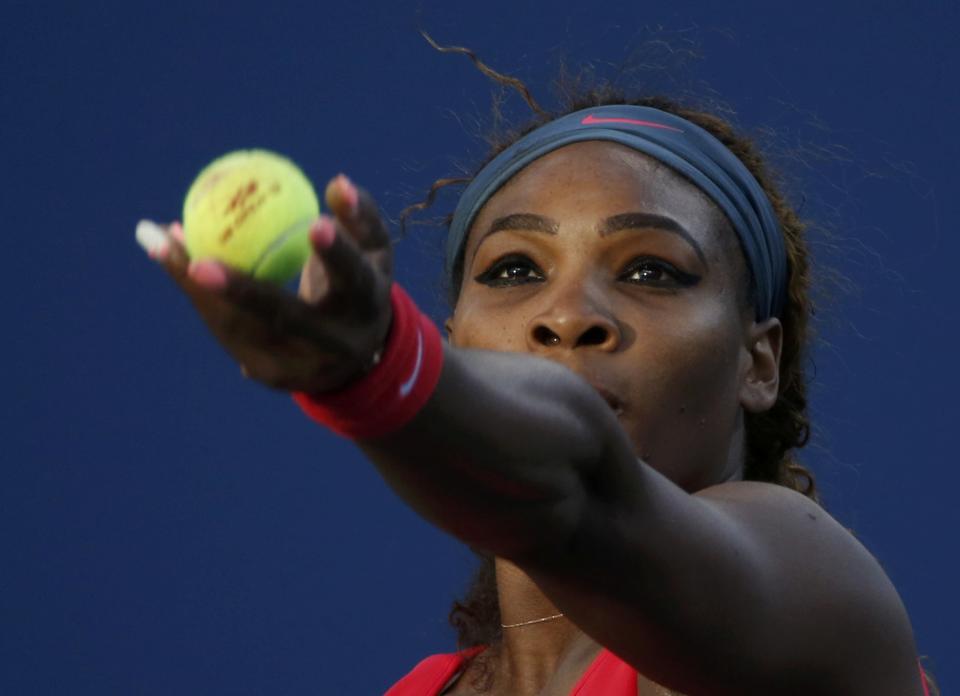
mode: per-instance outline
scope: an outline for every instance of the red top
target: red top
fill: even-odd
[[[635,669],[608,650],[603,649],[588,668],[570,693],[570,696],[637,696],[638,675]],[[471,649],[462,653],[432,655],[423,660],[405,677],[388,690],[384,696],[438,696],[443,688],[460,670],[465,660],[482,651],[483,647]]]
[[[460,653],[435,655],[425,658],[407,675],[387,691],[385,696],[439,696],[441,690],[460,670],[465,660],[481,652],[485,648],[477,647]],[[637,696],[638,672],[607,649],[603,649],[591,664],[571,692],[569,696]],[[921,668],[921,680],[925,696],[929,696],[928,684]]]

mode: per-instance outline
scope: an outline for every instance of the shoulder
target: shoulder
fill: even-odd
[[[756,544],[751,549],[759,554],[762,571],[768,574],[767,579],[783,590],[799,591],[801,582],[808,590],[799,594],[808,602],[834,603],[839,597],[845,600],[845,614],[867,609],[871,615],[889,614],[886,618],[895,623],[905,618],[902,603],[879,562],[854,535],[814,501],[793,490],[769,483],[744,481],[721,484],[698,492],[695,497],[719,512],[748,543]]]
[[[869,580],[878,584],[872,589],[880,590],[889,585],[886,575],[875,558],[859,541],[852,532],[844,527],[816,502],[798,492],[779,485],[753,481],[738,481],[713,486],[696,493],[695,497],[721,514],[749,539],[765,542],[764,549],[778,558],[794,558],[808,569],[824,571],[816,577],[838,588],[846,577],[855,576],[859,595],[870,588]]]
[[[744,537],[759,544],[766,561],[764,568],[784,589],[793,588],[800,580],[827,595],[823,599],[841,597],[850,601],[850,608],[891,609],[893,619],[905,615],[899,598],[881,565],[859,540],[813,500],[793,490],[769,483],[744,481],[721,484],[701,491],[694,496],[722,513]],[[808,599],[817,599],[808,593],[803,594]]]
[[[911,626],[901,599],[881,565],[856,537],[813,501],[798,492],[773,484],[746,481],[721,484],[698,492],[695,497],[722,513],[746,539],[759,560],[764,595],[770,598],[799,631],[793,636],[770,634],[770,639],[788,643],[797,655],[815,651],[815,663],[823,666],[825,679],[835,683],[856,677],[859,687],[851,689],[849,683],[842,690],[846,693],[914,693],[910,690],[890,691],[890,675],[903,679],[902,684],[917,683],[916,654]],[[887,684],[871,692],[866,682],[886,676]]]

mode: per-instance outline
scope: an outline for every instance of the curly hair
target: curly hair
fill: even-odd
[[[783,330],[783,344],[779,368],[780,388],[774,407],[764,413],[747,413],[745,417],[746,444],[743,476],[745,480],[763,481],[791,488],[820,504],[814,474],[799,461],[795,451],[807,445],[811,429],[808,408],[806,361],[811,337],[810,319],[816,311],[810,293],[810,256],[806,240],[806,226],[781,192],[782,181],[767,167],[754,141],[734,130],[727,120],[706,110],[687,107],[666,97],[631,95],[605,81],[586,86],[559,81],[562,105],[552,112],[540,107],[521,80],[495,72],[467,48],[439,46],[427,35],[423,35],[438,51],[465,54],[482,72],[501,86],[517,90],[534,113],[534,117],[521,127],[489,134],[490,150],[474,172],[474,176],[499,153],[531,131],[563,115],[586,108],[612,104],[627,104],[652,107],[680,116],[714,135],[747,166],[764,190],[774,208],[784,238],[788,262],[787,301],[780,317]],[[454,602],[447,618],[457,634],[458,648],[462,650],[483,644],[495,650],[501,638],[500,617],[493,557],[483,555],[464,597]],[[422,202],[409,206],[400,215],[401,226],[413,213],[429,208],[442,188],[469,183],[473,176],[437,179]],[[452,307],[457,301],[464,271],[462,254],[455,264],[447,296]],[[481,669],[475,688],[488,689],[493,675]],[[752,302],[754,280],[748,269],[744,297]],[[446,216],[448,226],[452,216]]]

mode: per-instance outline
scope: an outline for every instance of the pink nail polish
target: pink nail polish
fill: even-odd
[[[342,173],[337,176],[337,183],[341,195],[348,205],[351,215],[355,215],[357,211],[359,202],[359,197],[358,190],[349,178]]]
[[[334,226],[329,217],[325,216],[321,216],[314,224],[309,233],[310,239],[314,246],[321,250],[329,248],[333,243],[336,233]]]
[[[227,283],[227,276],[225,271],[222,266],[215,262],[209,261],[202,260],[191,262],[188,268],[188,275],[197,284],[205,288],[213,290],[218,290],[224,288]]]
[[[185,239],[182,224],[178,221],[176,221],[171,224],[170,228],[170,232],[171,236],[175,239],[181,244],[185,244]]]

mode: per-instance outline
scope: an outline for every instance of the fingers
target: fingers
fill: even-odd
[[[349,178],[342,173],[330,180],[325,192],[325,197],[328,208],[333,212],[337,220],[357,243],[360,249],[371,250],[388,246],[390,242],[388,229],[381,216],[378,207],[371,196],[366,191],[355,186]]]
[[[224,293],[235,274],[223,264],[209,259],[205,259],[191,262],[185,248],[182,226],[178,223],[163,226],[148,220],[141,220],[137,226],[135,236],[137,241],[150,257],[162,266],[189,298],[213,331],[219,336],[238,332],[238,328],[244,328],[243,333],[250,333],[249,327],[239,327],[244,323],[249,324],[250,320],[242,321],[237,311],[231,306]]]
[[[166,226],[147,220],[143,220],[137,225],[136,239],[152,259],[159,263],[187,296],[208,323],[213,324],[216,318],[224,315],[226,311],[226,303],[220,292],[227,277],[226,269],[220,264],[207,260],[191,263],[185,245],[183,229],[178,221]]]
[[[193,283],[207,290],[216,292],[226,288],[230,279],[230,270],[223,264],[209,259],[203,259],[190,262],[187,268],[187,275]]]
[[[311,297],[299,298],[273,282],[263,281],[211,259],[190,260],[183,242],[183,230],[178,223],[167,226],[141,220],[136,229],[136,239],[143,249],[167,271],[192,302],[211,331],[230,354],[245,368],[246,375],[270,386],[324,391],[336,387],[369,366],[369,355],[382,346],[390,322],[389,299],[389,277],[378,272],[369,258],[390,250],[362,252],[352,235],[334,218],[324,214],[308,233],[314,251],[303,274],[314,273],[322,282],[316,283]]]
[[[322,295],[309,296],[304,299],[313,304],[321,304],[335,312],[341,304],[349,303],[353,312],[363,317],[377,310],[376,302],[379,292],[380,279],[351,236],[338,227],[329,216],[322,215],[309,230],[309,238],[315,254],[310,260],[306,271],[307,281],[300,286],[309,286],[314,292],[322,291]],[[322,282],[309,283],[313,277],[320,278]]]
[[[156,223],[146,219],[138,221],[135,232],[135,238],[137,242],[152,259],[159,260],[164,257],[169,253],[169,239],[165,229]]]
[[[341,174],[331,180],[325,191],[326,202],[334,216],[322,215],[310,229],[309,238],[314,251],[301,276],[300,298],[291,295],[275,284],[257,280],[213,259],[190,260],[185,247],[182,227],[178,222],[165,226],[146,220],[138,224],[135,237],[148,255],[162,265],[194,303],[211,325],[218,324],[223,316],[234,316],[229,305],[257,318],[268,333],[290,333],[317,340],[330,335],[322,327],[316,309],[322,308],[321,314],[329,320],[366,320],[379,314],[389,294],[392,251],[387,228],[371,196]]]
[[[276,284],[259,280],[212,259],[190,260],[185,247],[182,227],[177,222],[167,226],[143,219],[137,225],[135,239],[145,251],[166,270],[188,296],[214,332],[231,344],[229,337],[251,339],[258,343],[270,342],[284,335],[293,334],[329,343],[329,334],[322,330],[312,308]]]
[[[184,245],[183,227],[177,222],[167,225],[161,225],[149,220],[141,220],[137,225],[135,235],[136,240],[147,253],[150,258],[160,263],[180,285],[186,280],[189,258]]]

